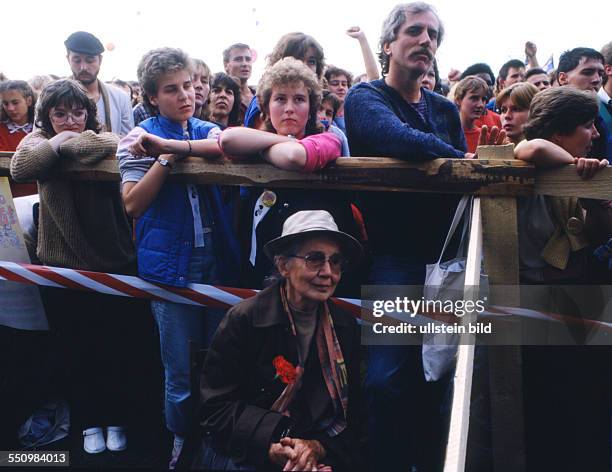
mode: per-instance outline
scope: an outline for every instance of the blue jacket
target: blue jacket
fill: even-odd
[[[352,156],[390,157],[413,161],[429,160],[441,157],[452,158],[463,158],[466,151],[466,143],[456,106],[443,97],[422,88],[427,105],[427,114],[424,118],[393,89],[381,79],[367,83],[361,83],[350,89],[345,102],[345,118],[350,148]],[[438,256],[459,198],[454,195],[392,192],[361,192],[358,206],[362,211],[373,255],[408,256],[413,263],[419,265],[434,262]]]
[[[193,216],[185,184],[166,182],[149,208],[136,222],[136,239],[139,275],[146,280],[184,288],[188,283],[188,271],[194,240],[194,225]],[[240,259],[238,241],[232,227],[233,206],[231,202],[224,202],[220,187],[215,185],[198,187],[205,206],[203,211],[211,220],[214,251],[217,257],[218,283],[232,285],[238,281]],[[159,116],[142,121],[139,125],[149,133],[168,139],[183,140],[183,130],[180,124]],[[205,139],[215,124],[192,118],[187,122],[190,139]]]

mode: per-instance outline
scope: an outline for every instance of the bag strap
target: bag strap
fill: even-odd
[[[463,195],[457,207],[454,216],[441,252],[439,258],[437,262],[439,264],[441,261],[450,241],[452,238],[461,219],[465,212],[469,202],[472,197],[469,195]],[[464,235],[466,230],[464,225]]]

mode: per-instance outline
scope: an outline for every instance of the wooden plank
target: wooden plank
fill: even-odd
[[[336,163],[323,171],[312,174],[284,171],[262,162],[213,161],[197,158],[188,158],[178,163],[173,170],[171,178],[191,183],[304,188],[322,188],[382,191],[401,191],[515,196],[537,194],[602,199],[607,200],[612,199],[612,167],[599,171],[594,178],[584,182],[576,173],[575,166],[571,165],[555,169],[536,169],[523,162],[509,158],[507,146],[480,146],[478,160],[439,159],[420,163],[409,162],[396,159],[369,157],[339,158]],[[62,178],[85,180],[119,180],[119,172],[112,156],[92,168],[73,163],[66,166],[61,174]],[[9,160],[13,152],[0,152],[0,176],[9,176]],[[505,157],[500,160],[495,159],[501,155]]]
[[[520,346],[490,346],[488,350],[489,358],[489,379],[491,402],[491,414],[493,461],[493,471],[498,472],[520,472],[525,470],[524,419],[522,385],[522,359]],[[499,305],[513,305],[519,301],[519,264],[516,198],[501,196],[482,198],[483,252],[485,270],[488,275],[491,288],[488,302]],[[490,154],[479,148],[479,155],[488,158],[499,158],[499,154]],[[495,291],[495,285],[506,285],[503,291]],[[501,157],[511,157],[502,153]]]
[[[378,158],[341,158],[333,165],[320,172],[308,174],[281,170],[266,163],[211,160],[191,157],[180,161],[173,168],[170,179],[200,184],[215,184],[320,189],[338,189],[384,191],[399,191],[482,194],[526,195],[531,193],[534,183],[535,168],[518,161],[487,161],[452,159],[440,159],[419,163],[412,163],[396,159]],[[86,166],[73,162],[65,162],[58,174],[58,178],[86,180],[119,180],[119,174],[116,160],[111,157],[94,166]],[[0,159],[0,175],[8,175],[9,159]]]
[[[594,177],[588,180],[584,180],[578,176],[574,165],[570,165],[555,169],[536,169],[536,183],[534,193],[553,196],[569,196],[607,200],[612,200],[612,167],[605,168],[597,172]]]
[[[444,472],[463,472],[465,468],[468,440],[470,410],[475,342],[475,334],[466,333],[461,335],[461,341],[458,347],[457,358],[454,380],[451,415],[445,461]],[[481,205],[480,198],[476,197],[473,204],[471,216],[471,223],[465,275],[465,288],[464,295],[466,299],[472,299],[475,294],[473,288],[479,286],[482,256],[482,242]],[[465,325],[476,320],[475,314],[464,315],[461,323]]]

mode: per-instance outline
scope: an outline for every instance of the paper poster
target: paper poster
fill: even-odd
[[[27,330],[48,330],[49,327],[41,300],[38,287],[20,283],[0,280],[0,325]],[[30,261],[13,201],[7,177],[0,177],[0,261],[29,263]]]

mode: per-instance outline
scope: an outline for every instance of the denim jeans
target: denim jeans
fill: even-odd
[[[365,387],[368,409],[369,470],[410,470],[413,466],[419,471],[436,471],[442,469],[443,443],[446,434],[447,414],[443,413],[444,399],[448,397],[451,375],[446,376],[437,382],[426,383],[422,367],[421,346],[368,346],[368,367]],[[374,285],[423,285],[425,276],[425,266],[412,264],[408,257],[376,256],[373,261],[368,283]]]
[[[151,301],[152,311],[159,330],[161,354],[165,375],[165,418],[167,428],[176,435],[184,437],[188,433],[194,406],[190,393],[190,358],[189,341],[193,341],[202,347],[208,347],[225,311],[217,309],[207,309],[197,306],[164,301]],[[205,246],[201,248],[194,248],[190,262],[188,278],[190,283],[214,283],[216,279],[216,261],[213,250],[211,233],[205,233]]]

